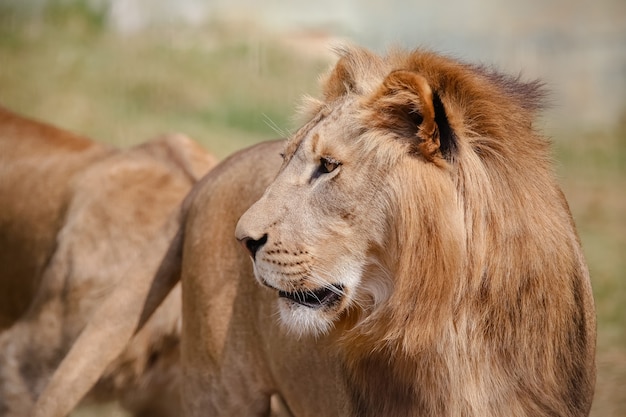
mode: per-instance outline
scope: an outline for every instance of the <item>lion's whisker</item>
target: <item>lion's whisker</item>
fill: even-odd
[[[263,115],[264,123],[269,127],[281,137],[288,137],[291,133],[287,131],[282,129],[265,113],[261,114]]]

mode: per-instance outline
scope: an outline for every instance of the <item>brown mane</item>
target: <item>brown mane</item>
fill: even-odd
[[[346,332],[342,338],[359,415],[405,415],[407,410],[423,409],[425,415],[496,415],[507,407],[512,415],[587,415],[595,377],[594,372],[581,369],[581,364],[593,360],[595,342],[588,332],[595,327],[593,309],[581,301],[589,297],[588,274],[565,199],[555,181],[550,159],[548,142],[532,128],[535,113],[541,108],[544,93],[539,82],[524,83],[482,67],[467,65],[426,51],[395,52],[381,59],[361,50],[347,50],[326,82],[324,107],[348,94],[363,97],[363,115],[359,123],[384,154],[392,148],[380,145],[380,140],[395,141],[406,139],[407,118],[412,117],[402,90],[401,72],[421,75],[446,111],[438,122],[441,143],[447,143],[448,152],[435,155],[426,148],[418,130],[413,132],[421,143],[415,154],[438,163],[427,166],[408,163],[398,174],[397,188],[388,191],[398,217],[393,229],[385,265],[395,277],[395,288],[390,298],[361,323]],[[512,378],[518,380],[514,386],[500,382]],[[461,398],[477,398],[476,402],[463,404]],[[369,86],[384,84],[374,92]],[[396,400],[380,402],[380,396]],[[385,86],[393,76],[395,85]],[[450,201],[456,201],[457,207],[448,207]]]

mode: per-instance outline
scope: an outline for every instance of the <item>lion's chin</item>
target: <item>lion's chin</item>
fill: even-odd
[[[312,336],[317,337],[328,333],[334,328],[334,320],[338,315],[325,309],[313,309],[294,302],[285,298],[278,299],[278,308],[280,315],[280,321],[287,332],[298,337]]]
[[[339,285],[331,285],[329,286],[320,288],[316,290],[302,290],[293,292],[279,291],[278,296],[289,301],[305,307],[313,309],[330,308],[339,304],[343,296],[343,286]]]
[[[337,286],[333,286],[330,288],[326,287],[316,290],[306,291],[302,291],[291,293],[279,290],[278,308],[280,315],[280,320],[289,333],[293,334],[300,337],[305,336],[318,336],[329,333],[334,327],[334,322],[341,314],[344,297],[343,292],[343,287]]]

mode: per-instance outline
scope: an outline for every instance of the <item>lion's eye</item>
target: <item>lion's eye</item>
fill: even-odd
[[[327,157],[323,157],[320,161],[320,168],[319,168],[321,173],[329,173],[335,170],[340,164],[338,161],[332,159]]]

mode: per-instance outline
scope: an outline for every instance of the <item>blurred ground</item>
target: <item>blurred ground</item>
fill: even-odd
[[[296,126],[290,119],[302,93],[317,94],[317,76],[328,66],[331,59],[324,47],[337,34],[350,38],[350,31],[316,30],[291,31],[288,36],[269,32],[248,22],[227,24],[211,19],[195,26],[165,23],[130,31],[109,31],[107,16],[88,0],[54,0],[34,13],[5,0],[0,0],[0,104],[107,143],[128,146],[165,132],[178,131],[188,134],[221,157],[255,142],[286,135]],[[556,125],[549,119],[542,122],[554,141],[558,173],[574,214],[591,271],[598,316],[598,376],[597,391],[592,413],[593,417],[625,417],[626,410],[626,108],[613,108],[621,101],[626,74],[626,63],[611,69],[617,76],[613,91],[603,92],[611,109],[605,111],[600,100],[592,106],[597,113],[611,116],[584,123],[574,109]],[[564,108],[557,100],[566,97],[589,97],[604,85],[601,74],[582,72],[584,77],[566,84],[568,92],[554,95],[555,106]],[[74,417],[105,416],[124,416],[115,406],[82,409]],[[531,74],[542,75],[542,60],[530,60]],[[525,58],[538,55],[519,54],[516,73],[524,69]],[[546,76],[558,75],[558,67],[551,67]],[[587,60],[580,67],[595,68],[596,64]],[[574,69],[567,65],[562,70],[571,74]],[[570,109],[584,108],[580,102]],[[612,6],[624,3],[607,0]]]

